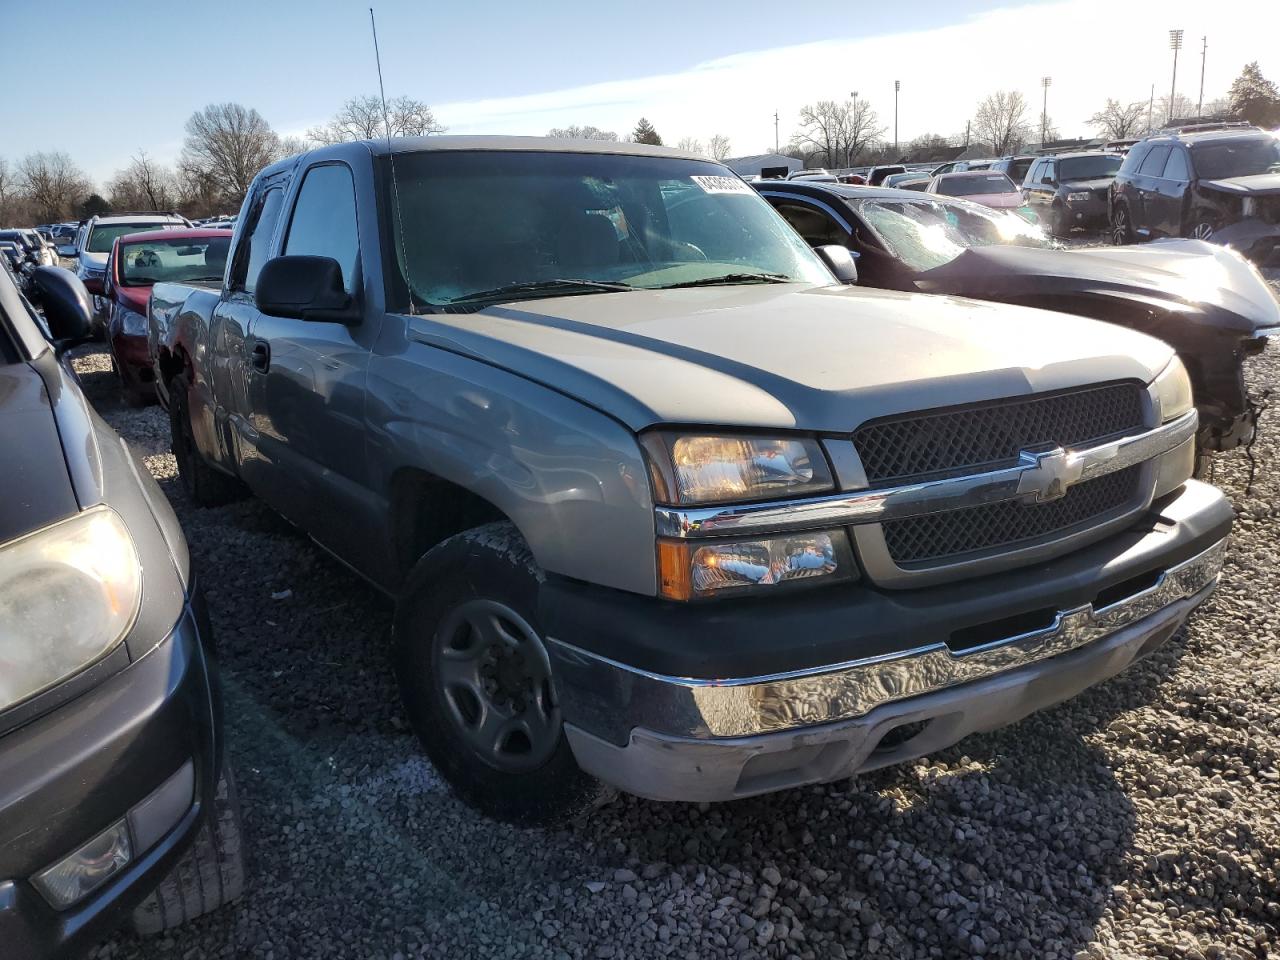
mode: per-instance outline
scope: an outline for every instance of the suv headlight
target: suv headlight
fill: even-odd
[[[121,641],[135,620],[141,597],[141,574],[138,556],[123,521],[109,508],[96,508],[0,546],[0,711],[58,683],[101,657]]]
[[[120,316],[121,330],[125,335],[136,336],[145,336],[149,333],[147,317],[129,308],[117,305]]]
[[[648,434],[642,440],[648,454],[656,502],[672,505],[734,503],[783,498],[834,490],[831,472],[819,442],[810,438],[775,438],[744,436],[677,434],[660,431]]]
[[[1176,354],[1163,371],[1157,376],[1152,385],[1159,409],[1161,423],[1168,422],[1189,412],[1194,406],[1192,389],[1188,374],[1181,361]]]

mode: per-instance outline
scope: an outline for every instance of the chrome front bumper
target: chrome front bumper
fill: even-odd
[[[1067,653],[1135,624],[1214,585],[1222,569],[1227,540],[1222,541],[1165,571],[1151,587],[1097,610],[1090,604],[1059,612],[1049,626],[957,652],[940,643],[911,648],[892,655],[852,661],[813,670],[737,679],[703,680],[661,675],[643,671],[552,639],[548,645],[566,717],[574,724],[621,743],[636,726],[670,736],[705,738],[748,736],[857,718],[881,706],[1005,672]],[[596,692],[590,699],[574,695],[582,689]]]

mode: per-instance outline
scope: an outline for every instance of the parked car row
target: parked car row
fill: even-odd
[[[1076,694],[1161,646],[1216,586],[1234,513],[1225,497],[1192,475],[1210,449],[1197,409],[1218,418],[1233,400],[1216,391],[1199,398],[1180,352],[1255,345],[1280,328],[1280,307],[1238,254],[1193,242],[1178,250],[1062,251],[1018,215],[950,196],[809,179],[745,183],[719,162],[634,143],[438,136],[329,145],[271,164],[251,184],[233,234],[154,216],[98,219],[81,226],[81,274],[109,304],[111,350],[128,392],[155,393],[167,409],[182,490],[199,507],[256,495],[394,600],[393,661],[406,713],[434,766],[457,794],[487,814],[519,822],[551,822],[589,810],[616,788],[663,801],[719,801],[837,779],[927,754]],[[135,549],[142,579],[167,558],[161,587],[117,588],[120,611],[53,667],[0,698],[0,808],[36,795],[22,777],[32,754],[24,731],[69,729],[83,720],[61,684],[129,683],[145,667],[208,669],[207,634],[181,536],[153,489],[117,508],[77,465],[108,446],[57,354],[88,335],[93,311],[87,286],[64,270],[36,269],[44,320],[15,300],[13,363],[66,403],[52,440],[67,445],[74,501],[0,529],[0,580],[19,582],[28,543],[59,517],[105,516],[104,557]],[[66,792],[101,783],[92,803],[50,793],[43,808],[74,811],[60,831],[0,868],[0,933],[40,947],[125,914],[187,849],[238,889],[239,859],[216,855],[234,842],[230,780],[222,766],[215,686],[205,696],[116,782],[113,766],[65,779]],[[155,518],[144,536],[129,511],[147,507]],[[1205,264],[1222,276],[1217,292],[1204,291]],[[26,634],[7,632],[21,664]],[[135,701],[112,686],[119,711]],[[5,912],[10,887],[23,909]]]

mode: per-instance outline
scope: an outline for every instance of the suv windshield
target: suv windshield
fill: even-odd
[[[1089,156],[1061,158],[1058,162],[1059,181],[1083,180],[1115,176],[1124,159],[1116,154],[1101,154]]]
[[[98,253],[109,253],[116,238],[133,233],[156,231],[180,228],[183,224],[171,223],[127,223],[104,225],[94,225],[87,239],[85,248],[87,252]]]
[[[1199,177],[1203,179],[1219,179],[1280,172],[1280,139],[1272,137],[1257,137],[1236,139],[1204,143],[1192,146],[1191,151],[1194,166]]]
[[[795,233],[756,192],[720,164],[685,159],[588,153],[428,151],[395,156],[395,193],[386,182],[389,209],[398,195],[399,213],[387,218],[396,233],[390,245],[403,277],[397,297],[403,310],[406,284],[415,305],[442,306],[462,301],[479,303],[557,295],[721,283],[782,282],[833,283],[830,273]]]
[[[157,239],[130,243],[121,247],[119,271],[122,286],[131,287],[167,282],[213,281],[222,279],[227,260],[230,243],[229,237],[191,239],[191,238]]]
[[[971,247],[999,244],[1011,244],[1054,249],[1056,244],[1037,227],[1011,213],[995,211],[965,202],[951,203],[923,199],[910,201],[888,200],[866,200],[857,202],[857,211],[875,231],[891,253],[915,271],[929,270],[949,262]]]
[[[936,192],[950,196],[965,196],[979,194],[996,194],[1016,192],[1016,187],[1008,177],[1001,173],[978,176],[947,176],[940,180]]]

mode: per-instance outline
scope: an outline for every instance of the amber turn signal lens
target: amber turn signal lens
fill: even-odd
[[[666,598],[676,600],[690,600],[692,595],[691,565],[688,545],[684,542],[659,540],[657,545],[658,549],[658,567],[660,595]]]

